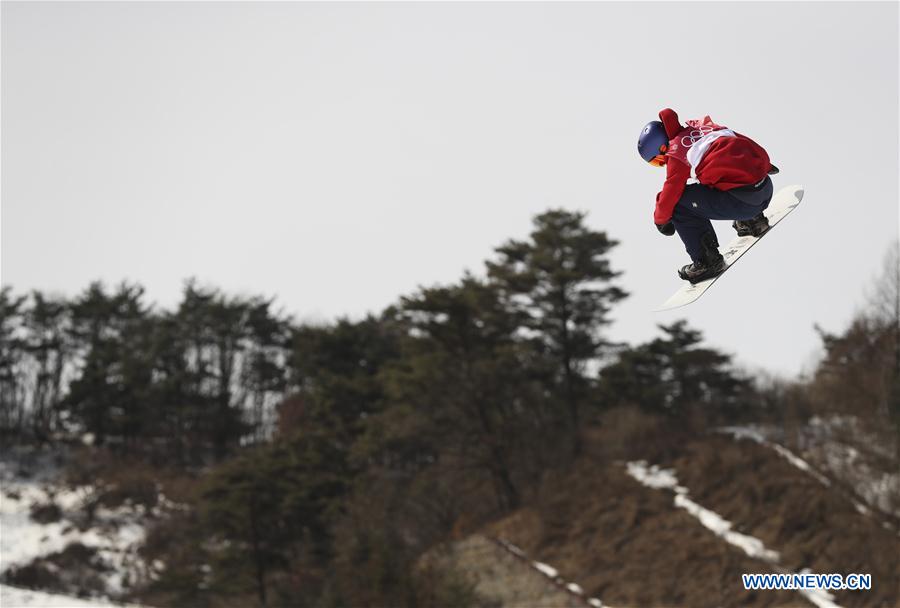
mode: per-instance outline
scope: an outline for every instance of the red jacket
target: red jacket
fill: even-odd
[[[771,167],[768,155],[762,147],[751,139],[715,123],[707,116],[701,120],[689,120],[686,127],[681,125],[675,112],[668,108],[660,111],[659,115],[670,141],[667,153],[667,175],[662,189],[657,195],[653,221],[659,225],[668,222],[691,174],[692,165],[699,183],[724,191],[756,183],[765,178]]]

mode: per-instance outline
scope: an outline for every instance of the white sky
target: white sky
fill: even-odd
[[[2,3],[2,282],[20,292],[35,288],[74,296],[95,279],[139,281],[158,304],[173,307],[188,276],[235,293],[268,294],[300,319],[327,319],[379,310],[421,285],[455,282],[467,268],[479,274],[494,248],[510,238],[526,238],[534,215],[554,206],[589,211],[588,223],[622,242],[611,258],[631,296],[616,308],[610,337],[635,343],[657,336],[656,324],[686,318],[714,345],[736,355],[740,363],[790,375],[807,366],[819,343],[812,324],[839,331],[859,305],[898,227],[898,3],[353,3]],[[669,313],[650,312],[680,285],[674,270],[688,261],[679,240],[658,235],[651,221],[654,197],[665,175],[641,161],[634,146],[641,127],[669,105],[684,119],[706,115],[761,142],[782,171],[774,185],[804,184],[807,197],[797,210],[695,305]],[[730,240],[730,225],[717,222],[721,241]]]

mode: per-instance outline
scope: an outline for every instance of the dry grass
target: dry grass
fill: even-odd
[[[157,504],[160,492],[169,500],[176,503],[191,504],[195,501],[199,490],[199,477],[174,467],[154,466],[138,458],[128,458],[105,449],[83,447],[74,451],[66,466],[65,475],[66,482],[74,486],[91,485],[98,489],[96,497],[97,504],[109,508],[114,508],[128,501],[151,508]]]
[[[741,531],[759,538],[768,546],[781,552],[781,564],[794,572],[806,567],[817,573],[869,573],[873,575],[873,590],[865,592],[838,592],[835,599],[841,606],[900,606],[900,538],[895,531],[885,529],[879,517],[860,514],[853,503],[840,492],[826,486],[777,455],[773,450],[750,441],[735,441],[723,436],[694,441],[686,447],[684,454],[673,461],[679,480],[690,489],[693,498],[735,524]]]
[[[594,430],[584,457],[572,470],[546,478],[537,499],[527,507],[491,525],[485,532],[507,539],[525,549],[532,558],[554,565],[565,579],[580,583],[588,593],[614,606],[689,606],[693,608],[744,606],[809,606],[808,602],[797,593],[768,591],[752,592],[743,589],[740,574],[773,571],[767,563],[749,557],[713,534],[688,513],[674,506],[672,492],[645,488],[625,473],[624,460],[639,459],[675,468],[680,483],[688,487],[692,499],[732,522],[737,531],[755,536],[781,554],[781,565],[794,571],[807,567],[818,573],[872,573],[874,589],[867,592],[838,592],[835,600],[844,607],[868,606],[890,608],[900,606],[900,538],[882,527],[881,522],[858,513],[850,500],[826,487],[764,446],[716,435],[696,437],[687,441],[675,431],[666,437],[660,420],[625,410],[609,414],[605,425]],[[636,445],[647,450],[644,455],[635,454]]]

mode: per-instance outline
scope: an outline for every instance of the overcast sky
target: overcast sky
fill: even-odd
[[[420,285],[455,282],[467,268],[481,274],[484,262],[505,239],[527,237],[533,216],[553,206],[586,211],[588,224],[622,242],[610,256],[630,297],[615,309],[611,337],[636,343],[657,336],[656,324],[686,318],[711,344],[736,355],[740,363],[790,375],[808,367],[819,343],[812,324],[839,331],[858,308],[898,227],[898,3],[269,3],[19,3],[2,2],[2,282],[20,292],[34,288],[74,296],[92,280],[140,282],[159,306],[177,303],[184,279],[193,276],[231,292],[270,295],[297,318],[325,320],[379,310]],[[657,234],[650,216],[665,173],[642,162],[634,148],[641,127],[667,105],[686,119],[706,115],[761,142],[781,170],[774,187],[798,183],[807,188],[803,204],[696,304],[667,314],[650,312],[680,285],[675,268],[689,261],[679,240]],[[717,222],[721,242],[731,240],[730,224]]]

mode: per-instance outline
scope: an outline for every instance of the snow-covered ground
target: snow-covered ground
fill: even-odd
[[[97,599],[85,600],[4,586],[0,606],[73,606],[111,606],[110,600],[126,592],[130,584],[154,576],[154,569],[145,564],[137,552],[145,537],[144,525],[148,516],[159,516],[141,505],[125,504],[113,509],[91,504],[96,496],[96,489],[90,486],[66,487],[57,481],[57,471],[45,463],[41,464],[26,477],[20,474],[19,462],[3,460],[0,464],[0,572],[6,573],[12,568],[23,567],[37,559],[60,553],[70,546],[79,546],[92,554],[90,561],[102,565],[94,571],[103,589],[71,589],[72,594],[90,594]],[[42,566],[49,571],[65,574],[56,564],[46,561]],[[37,508],[50,515],[37,522],[33,515]]]
[[[732,426],[719,429],[722,432],[730,435],[737,439],[747,439],[768,447],[776,451],[784,459],[797,468],[812,476],[825,486],[830,487],[831,481],[814,468],[807,462],[796,455],[785,447],[774,441],[767,439],[767,434],[764,427],[756,426]]]
[[[859,421],[851,416],[831,416],[826,418],[817,416],[812,418],[806,428],[801,431],[798,440],[805,456],[836,477],[851,485],[855,493],[869,505],[885,513],[900,517],[900,505],[897,500],[900,495],[900,471],[887,469],[874,463],[882,459],[886,462],[892,462],[891,446],[879,441],[863,429]]]
[[[731,523],[716,513],[701,506],[689,498],[687,488],[678,484],[674,470],[662,469],[656,465],[649,466],[645,461],[627,462],[626,467],[628,474],[645,486],[657,489],[667,489],[674,492],[674,506],[684,509],[693,516],[704,526],[728,543],[741,549],[750,557],[766,562],[778,571],[786,572],[779,564],[779,552],[766,548],[761,540],[751,536],[735,532]],[[834,601],[833,595],[822,589],[800,591],[806,599],[819,608],[840,608]]]
[[[117,608],[123,605],[96,599],[81,599],[68,596],[17,588],[4,585],[0,585],[0,607],[5,608]]]
[[[852,417],[833,416],[827,419],[815,417],[797,433],[804,459],[782,445],[783,439],[781,430],[771,426],[753,425],[722,427],[719,431],[738,439],[748,439],[772,449],[788,462],[811,476],[827,487],[832,486],[832,481],[824,472],[851,488],[855,506],[861,514],[870,515],[873,508],[880,512],[900,517],[896,497],[900,496],[900,472],[879,470],[863,457],[858,448],[846,443],[848,436],[855,444],[862,445],[883,458],[889,455],[879,452],[878,442],[867,436]],[[884,521],[884,527],[900,533],[894,524]]]

